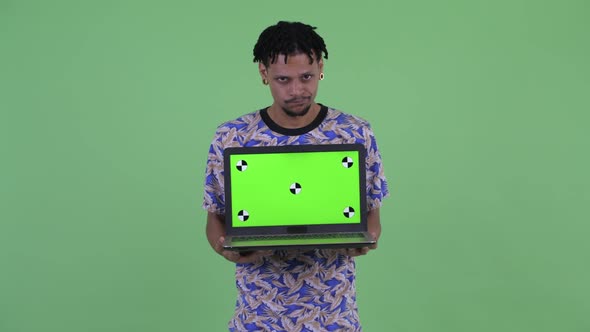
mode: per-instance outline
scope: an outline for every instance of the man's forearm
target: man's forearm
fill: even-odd
[[[381,233],[380,214],[379,208],[376,209],[368,211],[367,218],[368,228],[368,232],[371,234],[375,233],[376,239],[379,239]]]
[[[207,238],[212,248],[217,251],[216,248],[220,237],[225,236],[226,232],[225,231],[225,225],[224,216],[209,212],[208,211],[206,230]]]

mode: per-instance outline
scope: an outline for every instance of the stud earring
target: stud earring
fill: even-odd
[[[323,72],[321,73],[320,74],[319,79],[322,80],[323,80],[325,76]]]

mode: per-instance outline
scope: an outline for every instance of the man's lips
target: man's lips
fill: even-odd
[[[302,104],[308,101],[309,99],[310,98],[306,98],[304,99],[300,99],[289,101],[286,102],[289,104]]]

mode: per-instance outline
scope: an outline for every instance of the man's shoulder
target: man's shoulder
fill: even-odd
[[[328,107],[328,112],[325,121],[338,125],[342,125],[356,127],[370,127],[370,123],[362,117],[345,112],[336,108]]]
[[[218,131],[225,131],[233,129],[239,129],[248,127],[258,122],[262,121],[259,110],[253,112],[247,113],[239,117],[232,120],[226,121],[222,123],[217,127]]]

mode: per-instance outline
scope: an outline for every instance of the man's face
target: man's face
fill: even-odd
[[[262,78],[268,80],[275,107],[282,109],[285,114],[292,117],[304,116],[309,110],[315,99],[317,93],[319,77],[323,67],[323,61],[309,63],[309,57],[305,54],[301,53],[287,56],[287,63],[285,63],[285,56],[281,54],[277,57],[277,61],[266,67],[260,62],[259,69]]]

